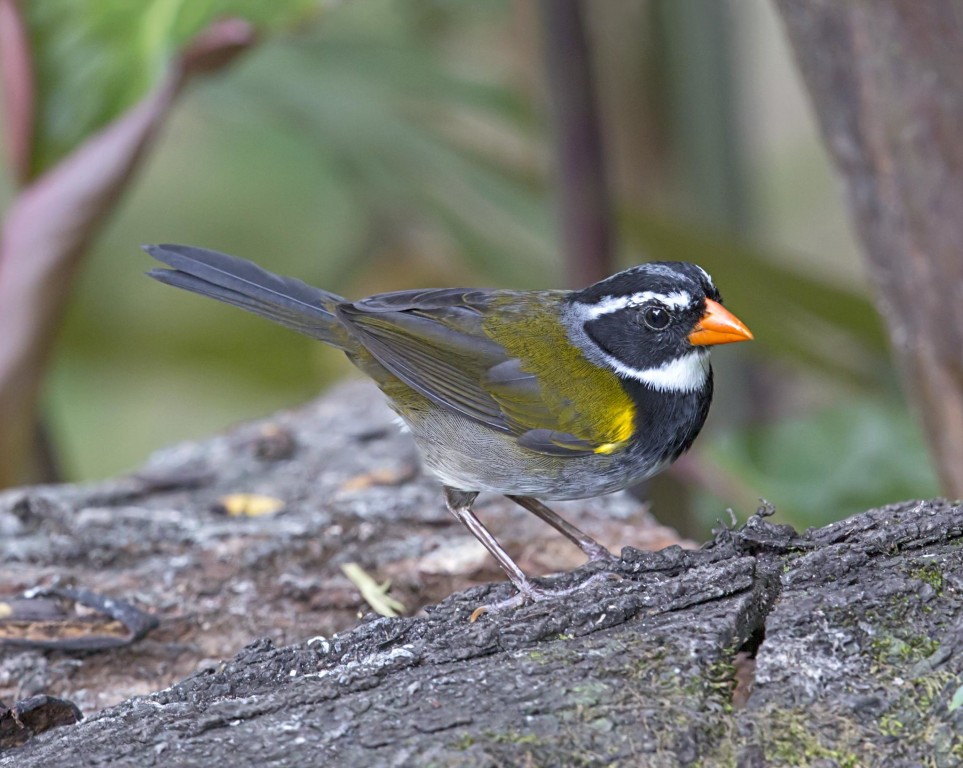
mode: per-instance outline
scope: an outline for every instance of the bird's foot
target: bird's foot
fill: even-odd
[[[592,563],[612,563],[620,560],[621,558],[611,552],[604,546],[592,540],[590,543],[586,542],[579,545],[584,554],[588,557],[588,561]]]
[[[614,572],[597,573],[573,586],[564,588],[550,589],[541,588],[528,581],[516,585],[519,591],[511,598],[475,608],[468,620],[473,623],[485,613],[496,613],[517,608],[532,602],[538,602],[555,599],[571,595],[586,588],[605,581],[621,581],[622,577]],[[599,559],[612,559],[612,555],[606,551],[607,558]]]

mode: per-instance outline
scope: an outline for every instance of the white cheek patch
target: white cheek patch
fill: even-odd
[[[669,392],[691,392],[702,388],[706,383],[709,372],[709,358],[707,352],[694,351],[657,367],[646,369],[635,369],[626,365],[610,355],[605,355],[607,361],[620,376],[638,381],[658,391]]]
[[[627,308],[640,306],[650,302],[657,302],[671,309],[678,309],[688,307],[692,302],[692,296],[687,291],[677,291],[666,294],[650,291],[646,291],[623,296],[605,297],[596,303],[588,305],[579,305],[580,314],[587,321]]]

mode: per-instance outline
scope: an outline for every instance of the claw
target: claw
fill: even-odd
[[[583,550],[588,557],[589,562],[598,563],[604,563],[611,564],[620,561],[621,557],[611,552],[603,546],[599,545],[598,548],[591,551],[584,549]]]
[[[583,581],[571,587],[556,589],[544,589],[532,585],[527,589],[519,592],[510,598],[487,605],[477,607],[470,615],[469,622],[473,623],[484,614],[501,612],[512,609],[521,607],[531,602],[540,602],[569,596],[583,589],[604,581],[620,581],[624,578],[617,573],[606,572],[595,574]]]

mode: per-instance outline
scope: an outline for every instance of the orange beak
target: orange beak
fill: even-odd
[[[697,346],[703,346],[723,344],[750,340],[754,338],[750,330],[736,317],[717,302],[706,298],[706,310],[693,331],[689,334],[688,338],[691,344]]]

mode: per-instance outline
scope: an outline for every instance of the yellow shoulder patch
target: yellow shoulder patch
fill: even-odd
[[[522,363],[522,370],[535,376],[539,384],[540,404],[546,407],[552,421],[545,423],[545,417],[534,417],[526,427],[550,429],[569,433],[591,444],[595,453],[609,454],[621,449],[631,438],[635,430],[636,407],[613,371],[599,367],[588,361],[579,349],[572,344],[554,309],[563,294],[543,293],[527,311],[520,306],[516,312],[494,312],[484,326],[486,333]],[[544,414],[546,408],[532,408]]]
[[[593,452],[606,455],[613,453],[624,445],[632,436],[634,432],[634,428],[636,411],[634,405],[630,401],[628,406],[613,420],[613,428],[616,438],[613,442],[604,443],[595,448]]]

